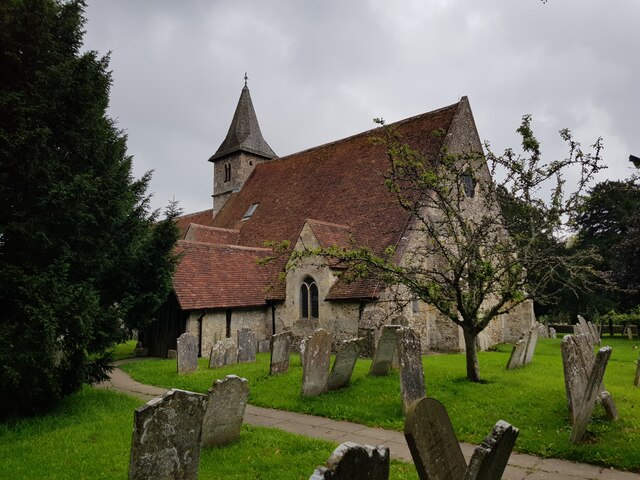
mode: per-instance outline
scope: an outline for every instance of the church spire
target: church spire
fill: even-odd
[[[226,137],[214,155],[208,159],[212,162],[237,152],[247,152],[268,159],[275,158],[276,155],[264,139],[260,129],[247,84],[248,77],[245,71],[244,79],[245,83],[243,88],[229,129]]]

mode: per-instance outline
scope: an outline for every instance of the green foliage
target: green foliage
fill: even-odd
[[[523,368],[509,371],[505,369],[513,345],[499,345],[495,352],[478,352],[484,369],[483,383],[468,382],[461,373],[465,364],[465,356],[460,354],[432,355],[422,357],[428,395],[441,401],[447,409],[459,440],[479,444],[490,431],[497,420],[502,419],[519,428],[521,433],[515,446],[517,451],[548,457],[562,458],[640,472],[640,413],[637,406],[640,401],[640,389],[632,386],[639,352],[633,348],[637,342],[618,337],[605,340],[614,349],[605,376],[605,384],[615,400],[621,417],[617,422],[605,421],[603,408],[597,407],[588,428],[588,443],[581,445],[569,445],[570,431],[559,339],[539,339],[533,363]],[[303,398],[300,394],[302,373],[298,355],[292,355],[289,373],[269,377],[269,354],[259,354],[255,363],[240,364],[213,370],[206,368],[206,359],[202,359],[199,371],[186,375],[175,373],[175,360],[148,360],[126,364],[122,368],[140,382],[205,392],[214,380],[232,373],[248,379],[250,386],[250,404],[305,413],[402,431],[403,421],[398,372],[392,370],[387,377],[369,377],[370,360],[358,359],[350,387],[311,398]],[[371,408],[371,399],[375,399],[375,408]]]
[[[51,0],[10,0],[0,5],[0,36],[4,51],[0,59],[0,284],[1,327],[0,332],[0,388],[3,392],[0,416],[31,412],[48,407],[56,400],[79,389],[82,383],[103,379],[109,364],[105,350],[124,337],[127,329],[140,327],[168,294],[174,261],[171,251],[178,235],[172,220],[178,213],[174,205],[167,210],[167,219],[156,224],[156,213],[150,213],[146,194],[150,173],[136,180],[131,175],[132,159],[126,154],[126,137],[106,115],[111,80],[107,57],[99,58],[95,52],[80,53],[84,22],[82,1],[62,2]]]

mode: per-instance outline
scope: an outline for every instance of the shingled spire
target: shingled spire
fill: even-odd
[[[239,151],[251,153],[269,159],[276,157],[276,155],[264,139],[260,129],[247,84],[247,77],[245,72],[245,84],[242,90],[231,124],[226,137],[214,155],[209,158],[211,162]]]
[[[239,191],[246,180],[257,164],[262,163],[276,157],[276,155],[264,139],[260,129],[247,84],[247,77],[245,72],[245,83],[226,137],[214,155],[208,159],[214,164],[213,200],[213,211],[218,212],[232,193]]]

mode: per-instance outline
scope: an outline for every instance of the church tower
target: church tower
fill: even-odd
[[[243,184],[257,164],[264,162],[276,157],[276,155],[262,136],[247,84],[247,76],[245,72],[245,84],[243,88],[230,126],[226,137],[216,152],[208,160],[214,164],[213,197],[213,212],[218,212],[232,193],[239,191]]]

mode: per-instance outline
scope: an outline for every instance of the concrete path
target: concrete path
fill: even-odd
[[[402,432],[367,427],[354,423],[337,421],[315,416],[264,408],[248,405],[245,414],[245,423],[274,428],[297,434],[341,443],[347,441],[370,445],[384,445],[390,448],[392,458],[413,462]],[[513,452],[502,480],[640,480],[640,474],[626,472],[563,460],[547,459]],[[165,393],[166,389],[143,384],[134,380],[121,370],[117,368],[112,371],[111,379],[98,385],[99,388],[109,388],[133,395],[146,401]],[[460,443],[463,453],[468,461],[476,447],[470,444]]]

